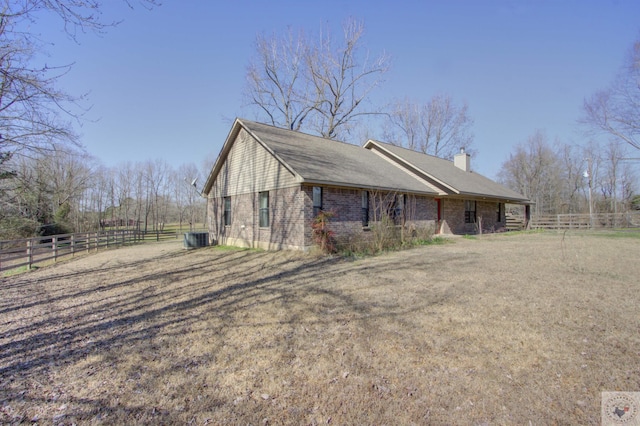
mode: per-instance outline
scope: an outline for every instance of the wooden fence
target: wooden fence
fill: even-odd
[[[566,230],[564,229],[573,230],[603,229],[624,228],[640,228],[640,212],[627,212],[625,213],[595,213],[591,215],[587,214],[573,214],[541,215],[533,216],[530,222],[530,228],[535,229]]]
[[[525,218],[524,216],[507,213],[506,216],[506,229],[510,231],[525,230]]]
[[[39,263],[54,262],[63,257],[83,253],[87,253],[101,249],[148,241],[157,241],[180,238],[184,232],[162,232],[158,231],[146,232],[124,229],[85,233],[79,233],[37,237],[25,239],[0,241],[0,272],[12,269],[25,267],[29,269]]]

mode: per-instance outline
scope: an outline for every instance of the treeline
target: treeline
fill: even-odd
[[[640,196],[636,195],[637,191],[637,176],[634,170],[634,161],[630,156],[628,145],[620,141],[612,140],[602,147],[593,141],[585,146],[567,144],[557,141],[550,143],[543,131],[538,131],[528,138],[526,142],[517,145],[502,166],[499,176],[501,182],[524,195],[534,202],[532,209],[533,215],[575,213],[618,213],[640,208]]]
[[[182,165],[176,169],[163,161],[126,162],[114,167],[105,167],[88,155],[72,150],[67,146],[62,148],[54,147],[49,151],[39,152],[34,156],[17,156],[6,162],[5,166],[12,171],[12,178],[0,180],[0,239],[11,239],[42,235],[94,231],[107,228],[131,228],[147,231],[162,230],[165,223],[178,223],[186,229],[205,226],[206,202],[191,183],[197,178],[199,182],[203,182],[203,173],[193,164]]]

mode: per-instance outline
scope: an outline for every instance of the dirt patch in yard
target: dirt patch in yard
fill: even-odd
[[[640,239],[576,234],[522,234],[485,236],[358,260],[318,257],[290,252],[268,252],[211,248],[186,251],[176,242],[146,244],[105,251],[0,281],[0,422],[127,424],[171,423],[192,424],[527,424],[599,424],[601,391],[640,391],[640,261]]]

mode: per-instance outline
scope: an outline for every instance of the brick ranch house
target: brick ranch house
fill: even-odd
[[[470,156],[464,152],[455,156],[454,162],[372,140],[362,147],[236,118],[203,189],[203,196],[207,196],[209,243],[269,249],[306,249],[312,246],[311,222],[320,210],[331,210],[336,214],[330,223],[338,238],[365,233],[385,215],[399,225],[420,228],[430,227],[435,233],[476,234],[480,222],[483,230],[497,230],[505,226],[505,203],[529,205],[529,199],[470,170]]]

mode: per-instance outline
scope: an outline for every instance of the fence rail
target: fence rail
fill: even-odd
[[[178,239],[185,232],[168,231],[162,232],[158,231],[146,232],[124,229],[126,230],[113,230],[96,232],[55,235],[16,240],[8,240],[0,241],[0,272],[12,269],[25,267],[29,269],[39,263],[56,261],[64,257],[82,253],[87,253],[101,249],[149,241],[158,241],[172,239]]]
[[[583,214],[573,214],[541,215],[533,216],[530,222],[531,229],[544,229],[557,230],[574,229],[578,230],[616,228],[636,228],[640,227],[640,212],[627,212],[625,213],[611,213]]]

